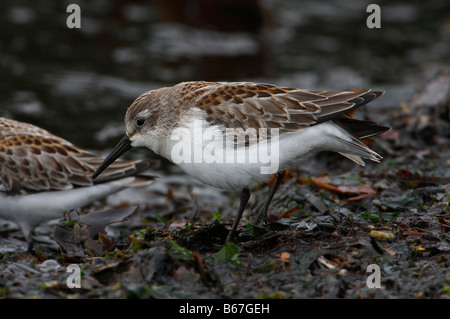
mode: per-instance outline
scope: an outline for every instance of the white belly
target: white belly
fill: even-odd
[[[223,136],[219,127],[209,127],[205,130],[204,122],[198,121],[178,131],[174,130],[171,135],[166,137],[157,153],[172,161],[194,178],[206,184],[225,189],[235,189],[254,186],[268,179],[274,174],[289,167],[296,159],[317,148],[326,141],[316,134],[320,131],[320,125],[304,130],[278,136],[274,132],[270,141],[265,143],[255,143],[248,146],[234,148],[234,137],[229,145],[226,141],[231,139],[229,135]]]
[[[209,126],[201,117],[191,117],[182,121],[183,127],[175,129],[159,140],[151,143],[141,143],[176,164],[194,178],[206,184],[225,189],[234,189],[251,187],[266,180],[276,173],[288,169],[299,158],[312,151],[327,150],[361,156],[371,155],[363,149],[348,142],[355,138],[333,122],[327,122],[315,125],[301,130],[283,134],[279,136],[276,131],[272,131],[272,136],[269,142],[263,142],[267,140],[261,137],[261,131],[259,131],[259,140],[253,139],[259,143],[251,143],[247,146],[234,137],[236,133],[222,135],[222,129],[217,126]],[[249,131],[238,134],[249,135]],[[235,150],[235,143],[236,139],[238,142]]]

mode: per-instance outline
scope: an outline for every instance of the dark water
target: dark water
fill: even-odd
[[[370,29],[366,26],[367,6],[373,1],[258,1],[254,0],[230,1],[183,0],[145,1],[1,1],[0,9],[0,115],[37,124],[83,147],[100,150],[110,149],[123,133],[122,121],[126,108],[138,95],[148,90],[188,80],[259,81],[312,89],[345,89],[369,87],[386,90],[385,96],[376,101],[371,109],[382,115],[385,108],[397,107],[401,101],[407,102],[411,95],[422,83],[450,65],[450,4],[449,0],[423,1],[377,1],[381,8],[381,29]],[[80,4],[81,12],[81,29],[70,29],[65,25],[69,14],[65,10],[70,3]]]

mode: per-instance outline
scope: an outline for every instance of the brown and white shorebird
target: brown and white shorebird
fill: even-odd
[[[45,221],[61,217],[65,211],[83,207],[94,201],[119,191],[129,186],[138,186],[145,185],[151,182],[153,178],[140,174],[151,166],[151,161],[118,161],[112,165],[105,171],[105,175],[93,182],[91,176],[97,166],[104,161],[104,157],[95,155],[76,146],[69,142],[34,125],[0,117],[0,218],[12,221],[19,225],[28,243],[32,244],[32,233],[35,227]]]
[[[287,169],[300,157],[313,151],[327,150],[337,152],[360,165],[364,165],[363,158],[378,162],[382,157],[364,144],[360,140],[377,135],[390,129],[374,122],[349,118],[346,114],[366,104],[384,93],[380,91],[363,90],[331,92],[306,90],[273,85],[245,82],[182,82],[172,87],[161,88],[144,93],[135,100],[127,110],[124,121],[126,134],[94,174],[93,179],[131,147],[145,146],[181,167],[186,173],[206,184],[227,190],[242,189],[238,212],[226,242],[232,239],[250,196],[250,188],[266,180],[276,172],[278,177],[254,223],[260,224],[265,221],[270,203]]]

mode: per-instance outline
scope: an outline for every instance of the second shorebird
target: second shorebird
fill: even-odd
[[[257,225],[265,221],[270,203],[288,168],[299,158],[313,151],[327,150],[337,152],[360,165],[364,165],[363,158],[378,162],[382,157],[360,141],[377,135],[390,129],[374,122],[349,118],[346,114],[366,104],[384,93],[380,91],[362,90],[333,92],[305,90],[274,85],[245,82],[184,82],[174,86],[149,91],[138,97],[127,110],[125,117],[126,134],[93,175],[93,179],[131,147],[144,146],[175,163],[194,178],[206,184],[227,190],[242,189],[238,212],[226,242],[232,239],[250,196],[250,188],[266,180],[276,172],[277,177],[256,220]]]
[[[151,166],[153,162],[140,160],[118,161],[110,166],[102,177],[93,182],[90,177],[98,165],[103,162],[104,158],[82,149],[63,139],[39,127],[26,123],[0,117],[0,218],[12,221],[19,225],[31,250],[32,246],[32,233],[35,227],[44,222],[62,217],[63,213],[72,209],[81,208],[94,201],[105,197],[130,186],[140,186],[152,183],[153,177],[141,174]]]

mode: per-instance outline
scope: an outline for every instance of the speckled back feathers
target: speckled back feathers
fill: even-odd
[[[71,143],[36,126],[0,117],[0,190],[10,194],[29,193],[43,191],[68,189],[79,186],[94,185],[90,177],[98,165],[105,159],[79,148]],[[94,182],[99,183],[130,175],[149,167],[148,163],[137,161],[117,161],[104,176]]]
[[[217,82],[194,81],[180,83],[172,87],[150,91],[140,96],[128,109],[125,122],[130,121],[145,109],[150,109],[154,114],[152,125],[164,126],[170,128],[176,127],[183,113],[188,113],[194,109],[203,110],[205,119],[209,124],[219,126],[224,130],[228,128],[240,128],[244,129],[253,128],[278,128],[281,133],[296,131],[329,120],[341,118],[347,113],[367,103],[380,96],[384,92],[367,90],[343,91],[334,92],[305,90],[268,84],[244,82]]]

